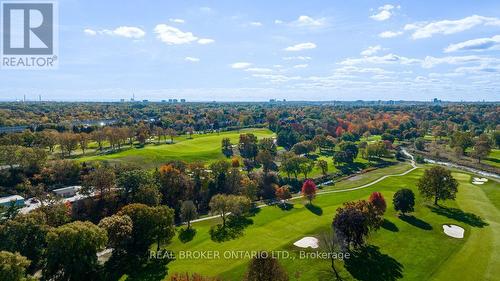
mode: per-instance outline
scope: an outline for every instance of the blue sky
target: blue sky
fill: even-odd
[[[0,70],[0,100],[16,100],[26,94],[28,99],[36,99],[40,93],[45,100],[84,100],[103,101],[129,99],[133,92],[137,99],[158,100],[172,98],[185,98],[191,101],[260,101],[272,98],[292,100],[428,100],[435,98],[459,101],[500,100],[500,1],[241,1],[134,1],[60,0],[59,5],[59,69],[48,71]]]

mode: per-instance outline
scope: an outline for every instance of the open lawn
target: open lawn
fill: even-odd
[[[385,217],[387,221],[381,229],[369,237],[368,246],[360,255],[350,259],[344,263],[338,261],[337,266],[345,280],[496,280],[500,273],[500,183],[491,181],[482,186],[471,185],[471,175],[461,172],[454,172],[454,176],[460,183],[457,200],[444,203],[442,208],[436,208],[419,196],[415,186],[418,179],[423,173],[423,169],[418,169],[404,176],[388,178],[364,189],[320,195],[314,201],[315,208],[306,208],[302,199],[294,200],[294,208],[290,210],[283,210],[275,206],[261,208],[257,214],[252,217],[253,224],[246,228],[242,237],[227,242],[217,243],[211,240],[208,231],[212,225],[220,223],[219,219],[204,221],[193,224],[197,232],[193,240],[183,244],[176,236],[166,248],[174,251],[179,258],[180,251],[216,251],[220,253],[221,258],[207,259],[178,259],[168,265],[168,272],[198,272],[206,275],[219,276],[226,280],[241,280],[248,263],[247,258],[224,258],[225,251],[285,250],[290,252],[290,258],[279,259],[288,272],[292,280],[332,280],[328,261],[319,259],[300,259],[299,249],[291,244],[305,236],[318,236],[330,227],[335,211],[343,202],[367,198],[372,191],[381,191],[389,205]],[[412,188],[417,195],[416,209],[412,218],[403,220],[396,216],[391,202],[393,194],[400,188]],[[465,239],[450,238],[443,233],[442,224],[457,224],[465,229]],[[362,185],[376,177],[366,174],[354,180],[347,180],[327,189],[340,189]],[[404,164],[382,169],[385,174],[400,174]]]
[[[484,163],[495,167],[500,168],[500,149],[493,149],[487,158],[482,161]]]
[[[122,163],[131,163],[143,167],[149,168],[158,166],[168,161],[175,160],[180,160],[188,162],[200,161],[207,162],[225,158],[221,151],[221,142],[223,138],[230,138],[233,144],[237,144],[240,134],[247,133],[254,133],[258,138],[271,137],[275,136],[269,129],[246,129],[244,130],[200,135],[194,135],[192,139],[187,139],[185,136],[176,138],[174,144],[151,144],[141,148],[131,148],[110,154],[77,158],[79,162],[90,161],[107,161],[113,163],[121,162]]]

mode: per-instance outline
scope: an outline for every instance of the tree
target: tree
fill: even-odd
[[[426,150],[425,149],[425,140],[422,138],[418,138],[419,139],[415,140],[415,143],[414,144],[416,149],[422,151]]]
[[[273,138],[264,138],[260,140],[258,144],[258,147],[260,151],[266,151],[274,157],[277,155],[277,147]]]
[[[7,221],[2,225],[0,225],[0,250],[5,250],[11,252],[17,252],[26,257],[31,261],[30,269],[34,269],[40,266],[46,246],[46,237],[49,227],[46,223],[45,217],[39,213],[33,212],[28,214],[20,214],[15,218]]]
[[[368,202],[372,205],[379,216],[382,216],[385,212],[387,207],[386,202],[383,196],[380,192],[373,192],[370,196],[368,200]]]
[[[124,206],[117,214],[122,216],[126,215],[132,219],[133,228],[130,243],[127,243],[126,253],[140,257],[144,257],[149,249],[150,245],[156,242],[158,247],[163,242],[169,241],[173,236],[175,231],[173,223],[173,210],[165,206],[152,207],[142,204],[135,203]]]
[[[46,265],[43,270],[44,279],[55,280],[81,281],[97,279],[99,266],[97,258],[97,252],[103,249],[107,242],[107,238],[106,231],[89,222],[76,221],[59,227],[50,231],[47,236]]]
[[[295,154],[300,155],[304,154],[306,155],[316,150],[316,148],[315,144],[311,141],[301,141],[303,142],[296,143],[292,148],[292,150]]]
[[[304,178],[308,179],[308,175],[313,169],[315,164],[314,161],[308,158],[304,157],[299,157],[298,159],[298,163],[299,171],[303,173],[304,174]]]
[[[244,278],[245,281],[288,281],[289,279],[288,275],[284,269],[279,263],[277,259],[273,257],[270,253],[264,252],[260,252],[255,255],[250,262],[247,272]]]
[[[438,200],[455,199],[457,191],[458,183],[451,175],[451,171],[440,166],[435,166],[431,168],[424,171],[424,175],[418,181],[417,185],[421,194],[426,198],[434,198],[434,204],[437,205],[438,204]]]
[[[0,275],[3,281],[22,281],[35,280],[35,278],[28,276],[26,272],[28,267],[30,264],[30,260],[23,256],[18,253],[13,253],[6,251],[0,251]]]
[[[409,212],[413,212],[414,210],[415,200],[415,196],[412,190],[408,189],[400,189],[394,194],[393,199],[393,204],[396,211],[399,211],[404,215]]]
[[[327,253],[330,260],[330,266],[335,276],[336,280],[343,280],[340,276],[338,271],[335,266],[335,262],[336,258],[335,258],[334,254],[340,252],[342,249],[341,244],[339,240],[335,231],[331,231],[328,233],[324,233],[322,236],[322,246],[323,250]]]
[[[261,165],[262,163],[263,171],[267,174],[271,169],[275,169],[274,157],[269,151],[265,150],[260,150],[262,151],[259,151],[257,156],[256,159]]]
[[[230,157],[233,155],[233,151],[231,142],[229,138],[223,138],[222,141],[222,152],[225,156],[229,158]]]
[[[253,134],[241,134],[240,136],[238,148],[239,148],[240,154],[243,157],[249,159],[253,159],[257,156],[258,150],[257,141],[257,137]]]
[[[493,136],[493,141],[496,147],[499,148],[500,148],[500,132],[499,130],[495,130],[497,131],[494,131]]]
[[[480,164],[481,160],[489,155],[492,149],[492,146],[491,141],[487,135],[485,134],[481,134],[474,144],[474,150],[472,154],[473,157],[477,159]]]
[[[85,155],[85,151],[88,147],[89,141],[90,141],[90,137],[89,134],[85,133],[80,133],[78,136],[78,141],[83,154],[84,155]]]
[[[187,229],[191,229],[191,222],[192,220],[197,218],[198,217],[198,213],[197,212],[196,207],[192,201],[185,201],[182,203],[181,210],[181,217],[182,221],[187,222]]]
[[[115,252],[124,252],[127,244],[131,238],[133,229],[133,223],[130,217],[126,215],[111,215],[113,216],[103,218],[99,223],[99,227],[106,230],[108,238],[108,246],[114,249]]]
[[[335,139],[332,137],[330,136],[318,135],[314,137],[313,142],[318,146],[321,153],[328,152],[332,151],[335,147]]]
[[[105,167],[98,167],[93,170],[87,175],[83,177],[82,188],[81,192],[88,194],[97,193],[102,200],[104,195],[110,192],[115,186],[115,172],[111,168]]]
[[[450,147],[455,148],[457,155],[464,155],[466,149],[474,145],[472,134],[468,132],[464,132],[456,131],[451,135],[450,142]]]
[[[334,154],[334,159],[335,163],[349,163],[347,164],[353,163],[355,158],[357,157],[358,152],[358,148],[355,143],[349,142],[344,142],[340,143],[339,148],[339,149],[341,149]]]
[[[123,190],[123,196],[126,200],[130,202],[134,200],[140,188],[145,185],[153,184],[154,180],[151,173],[145,170],[139,169],[135,169],[137,170],[124,171],[120,173],[116,180],[117,186]]]
[[[316,165],[320,168],[323,176],[326,176],[328,173],[328,162],[324,160],[320,159],[321,160],[318,160]]]
[[[217,194],[211,198],[209,205],[212,213],[220,215],[223,221],[223,227],[227,226],[226,225],[226,219],[228,214],[230,213],[235,216],[240,216],[244,214],[249,209],[251,204],[250,200],[246,197],[242,196],[231,195]]]
[[[281,201],[285,203],[287,200],[292,198],[292,195],[290,191],[290,186],[286,185],[285,186],[279,187],[277,187],[275,192],[276,198],[280,199]]]
[[[367,222],[367,218],[360,209],[353,205],[348,205],[341,208],[338,208],[335,216],[333,222],[333,226],[336,234],[342,242],[344,246],[348,248],[352,245],[356,248],[361,246],[364,244],[365,238],[369,232],[369,228]]]
[[[170,138],[170,143],[173,144],[174,142],[174,137],[178,136],[177,135],[177,133],[174,129],[168,128],[167,130],[166,128],[166,133]]]
[[[64,156],[65,152],[67,152],[67,155],[70,156],[72,151],[76,150],[76,149],[78,145],[78,136],[72,133],[61,133],[59,136],[59,142],[62,154]]]
[[[311,204],[313,199],[315,198],[317,190],[317,188],[315,184],[312,180],[307,180],[303,183],[301,191],[304,198],[306,198],[309,202],[309,204]]]
[[[162,195],[157,184],[153,183],[149,184],[142,184],[137,191],[131,202],[134,203],[139,203],[154,207],[160,205],[162,199]]]

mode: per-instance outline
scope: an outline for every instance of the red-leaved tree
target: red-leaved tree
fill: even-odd
[[[369,203],[374,207],[377,214],[381,216],[382,215],[385,213],[386,209],[386,202],[383,196],[380,192],[373,192],[370,196],[368,200]]]
[[[312,180],[307,180],[303,183],[302,190],[302,194],[305,198],[309,200],[309,204],[311,204],[312,200],[315,198],[316,194],[317,188],[315,184]]]

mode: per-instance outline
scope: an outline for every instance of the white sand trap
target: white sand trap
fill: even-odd
[[[488,182],[488,179],[486,178],[475,178],[477,177],[473,178],[473,181],[478,182]]]
[[[294,245],[301,248],[310,248],[308,247],[315,249],[319,247],[319,242],[317,238],[311,237],[305,237],[295,242]]]
[[[457,238],[461,238],[460,239],[464,237],[464,229],[461,227],[454,225],[443,225],[443,230],[445,234],[451,237]]]
[[[485,183],[481,181],[473,181],[472,184],[477,185],[482,185]]]

